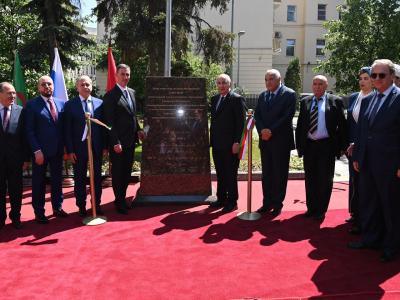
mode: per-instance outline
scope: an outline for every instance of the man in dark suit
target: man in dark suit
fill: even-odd
[[[112,128],[109,132],[109,144],[110,160],[112,164],[112,184],[115,197],[115,205],[118,213],[123,214],[127,214],[126,193],[130,180],[134,158],[135,144],[139,139],[144,140],[144,134],[139,125],[137,118],[137,104],[135,100],[135,91],[127,86],[130,78],[130,67],[124,64],[117,65],[117,73],[116,75],[117,83],[113,89],[104,95],[104,113],[106,124]]]
[[[92,82],[89,76],[83,75],[78,78],[76,82],[76,86],[79,96],[67,102],[64,109],[65,125],[65,140],[66,148],[69,160],[73,163],[74,175],[74,192],[76,200],[76,204],[79,209],[79,214],[83,217],[87,215],[86,208],[86,178],[88,162],[88,156],[86,122],[85,114],[90,113],[93,118],[103,121],[103,101],[90,95],[92,91]],[[102,127],[92,122],[91,126],[92,148],[94,168],[95,199],[96,201],[96,212],[99,216],[103,213],[100,207],[102,191],[102,180],[101,173],[103,149],[104,149],[104,132]]]
[[[245,119],[244,98],[230,90],[231,80],[229,76],[225,74],[221,74],[216,78],[216,83],[219,93],[211,98],[211,116],[210,141],[217,177],[217,201],[211,203],[211,207],[223,207],[222,212],[230,212],[237,209],[238,190],[237,179],[237,175],[239,163],[238,155],[240,146],[239,144],[244,126]]]
[[[21,228],[20,214],[22,198],[22,190],[23,186],[22,179],[22,170],[26,167],[29,155],[26,142],[24,128],[24,112],[23,108],[15,103],[16,95],[15,89],[9,82],[2,82],[0,85],[0,118],[1,122],[0,127],[0,206],[0,229],[5,225],[5,221],[7,216],[6,211],[6,195],[8,190],[10,200],[11,208],[9,215],[13,226],[17,229]]]
[[[26,107],[26,130],[27,138],[31,148],[33,156],[32,169],[32,203],[35,215],[35,219],[38,223],[45,224],[49,222],[45,214],[45,177],[48,164],[50,168],[51,196],[51,200],[54,216],[59,217],[67,217],[68,215],[62,208],[63,197],[62,190],[62,169],[64,142],[63,141],[63,123],[64,101],[53,97],[54,84],[52,79],[48,76],[42,76],[39,80],[38,84],[39,96],[28,101]]]
[[[308,217],[312,217],[316,220],[323,221],[328,207],[332,190],[335,165],[335,157],[340,158],[344,153],[347,148],[346,123],[343,104],[341,99],[337,96],[326,93],[328,82],[326,76],[318,75],[313,78],[312,87],[314,95],[304,98],[300,103],[300,111],[297,124],[296,132],[296,141],[298,153],[300,157],[304,157],[304,163],[306,194],[307,211],[304,216]]]
[[[353,152],[353,165],[356,171],[359,171],[359,179],[360,215],[362,230],[362,237],[360,241],[349,243],[349,247],[358,249],[365,248],[379,248],[383,250],[381,257],[381,261],[389,261],[393,259],[400,246],[400,219],[398,215],[400,207],[400,90],[393,83],[395,73],[394,64],[389,60],[383,59],[374,61],[372,66],[371,77],[376,93],[367,101],[363,101],[362,107],[366,107],[363,115],[359,117],[358,131]]]
[[[278,70],[273,69],[266,71],[265,78],[265,82],[267,90],[261,93],[258,100],[255,112],[255,123],[260,138],[259,145],[261,154],[262,170],[263,205],[256,211],[263,213],[272,210],[272,216],[278,216],[281,212],[286,192],[290,155],[290,151],[295,148],[292,121],[296,108],[296,95],[294,91],[281,84],[281,76]]]

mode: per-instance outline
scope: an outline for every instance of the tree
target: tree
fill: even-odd
[[[374,60],[380,58],[387,58],[398,62],[400,58],[400,3],[396,0],[347,0],[344,5],[338,7],[341,18],[338,20],[330,21],[325,24],[327,30],[325,51],[330,56],[317,67],[317,71],[323,71],[336,78],[336,90],[343,93],[348,93],[355,90],[358,90],[357,77],[358,72],[361,67],[371,65]]]
[[[58,47],[61,60],[65,68],[74,68],[77,64],[72,57],[78,53],[85,47],[94,46],[95,42],[86,37],[87,33],[84,29],[82,21],[79,16],[79,9],[80,1],[76,0],[31,0],[24,6],[26,13],[37,16],[41,26],[36,27],[37,32],[35,39],[24,45],[21,50],[21,60],[34,68],[40,67],[40,65],[48,56],[49,62],[53,62],[54,58],[54,47]]]
[[[149,55],[149,75],[162,75],[164,66],[165,7],[165,1],[153,0],[100,0],[95,10],[99,20],[104,22],[107,27],[112,27],[112,34],[115,39],[115,43],[122,53],[122,60],[131,65],[137,58]],[[200,16],[200,11],[208,4],[215,8],[219,8],[221,13],[226,11],[229,0],[195,0],[191,1],[181,0],[175,0],[173,4],[172,31],[173,55],[176,61],[180,61],[190,49],[189,34],[196,33],[199,46],[195,49],[204,53],[206,63],[219,62],[230,62],[232,55],[232,50],[229,45],[231,34],[213,28],[204,20]],[[204,26],[209,27],[204,30]],[[222,47],[221,42],[225,43]]]
[[[300,63],[298,58],[297,57],[290,61],[285,76],[284,82],[286,86],[292,89],[296,92],[297,95],[299,95],[301,90],[301,86],[300,67]]]

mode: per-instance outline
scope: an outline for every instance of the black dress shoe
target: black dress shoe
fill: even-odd
[[[381,254],[380,261],[383,262],[388,262],[393,261],[395,257],[394,253],[387,251],[383,251],[382,256]]]
[[[276,217],[280,215],[282,210],[281,208],[275,208],[271,211],[271,215],[274,217]]]
[[[367,244],[361,241],[352,241],[347,244],[348,248],[353,249],[377,249],[378,247],[376,246]]]
[[[22,228],[22,224],[20,220],[12,220],[12,226],[16,229],[20,229]]]
[[[85,207],[79,207],[79,216],[82,217],[86,217],[87,215],[87,211]]]
[[[38,216],[38,215],[35,217],[35,221],[40,224],[48,224],[49,222],[48,218],[44,215]]]
[[[356,235],[357,235],[361,234],[361,230],[360,227],[356,226],[354,226],[352,227],[347,231],[351,234]]]
[[[232,205],[233,204],[229,204],[225,206],[224,206],[222,210],[221,211],[221,212],[226,213],[232,212],[233,211],[237,209],[238,208],[236,204]]]
[[[223,202],[219,200],[215,201],[210,201],[209,206],[210,207],[215,208],[219,208],[224,206]]]
[[[104,213],[100,207],[96,207],[96,214],[99,215],[103,216],[104,214]]]
[[[261,213],[265,213],[270,211],[271,210],[270,206],[266,205],[264,205],[262,206],[256,210],[256,212]]]
[[[126,208],[122,207],[117,207],[116,210],[119,214],[128,215],[128,210]]]
[[[60,210],[53,210],[53,214],[55,217],[59,217],[64,218],[68,217],[68,213],[67,213],[62,209],[58,209]]]
[[[316,215],[312,218],[316,221],[317,221],[321,222],[324,221],[325,217],[325,214],[319,214],[321,215]]]

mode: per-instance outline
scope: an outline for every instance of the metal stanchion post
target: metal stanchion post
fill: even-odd
[[[252,195],[252,133],[254,125],[254,123],[251,123],[251,125],[248,131],[247,141],[248,147],[248,169],[247,192],[247,211],[243,212],[241,212],[237,215],[239,219],[246,220],[252,220],[250,221],[258,220],[261,216],[259,213],[251,211]],[[253,116],[253,110],[249,109],[247,113],[247,118],[252,118]]]
[[[107,218],[104,216],[96,216],[96,200],[95,196],[94,177],[94,169],[93,158],[92,147],[91,124],[91,114],[86,112],[85,117],[86,115],[87,137],[88,156],[89,164],[89,168],[90,190],[91,198],[92,212],[92,216],[84,219],[83,224],[91,226],[103,224],[107,222]]]

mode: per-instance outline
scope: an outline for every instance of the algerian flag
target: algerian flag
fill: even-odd
[[[19,52],[15,51],[14,72],[13,84],[16,90],[17,94],[17,104],[24,106],[25,106],[27,100],[27,96],[24,77],[21,66],[19,58],[18,53]]]
[[[242,135],[240,144],[239,159],[241,160],[245,159],[245,155],[248,147],[248,140],[249,132],[253,129],[255,122],[253,115],[249,116],[248,116]],[[251,140],[250,143],[252,142]]]

